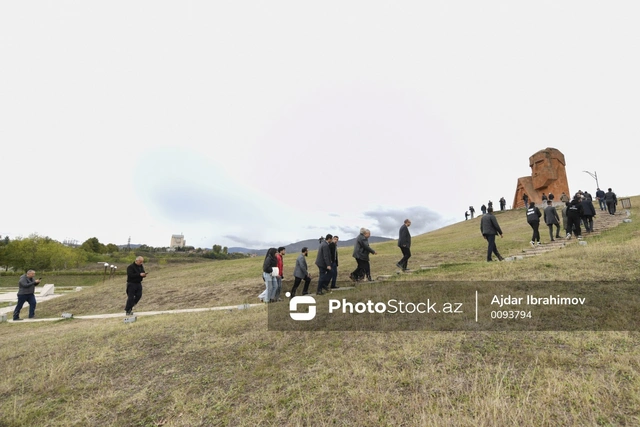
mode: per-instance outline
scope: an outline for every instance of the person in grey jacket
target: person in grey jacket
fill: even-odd
[[[377,253],[369,246],[368,239],[370,236],[370,231],[365,228],[361,228],[354,247],[353,256],[356,259],[357,267],[349,276],[352,281],[364,280],[365,276],[368,281],[372,281],[370,270],[369,255]]]
[[[549,229],[550,240],[554,242],[553,227],[555,224],[556,228],[556,233],[555,237],[560,239],[559,230],[560,229],[559,222],[559,216],[556,209],[552,204],[553,204],[552,200],[548,200],[547,205],[544,210],[544,220]]]
[[[329,286],[331,278],[331,266],[332,262],[330,249],[329,247],[329,243],[333,238],[332,234],[327,234],[324,241],[321,241],[315,264],[319,269],[319,274],[317,291],[316,295],[322,295],[324,294],[323,290],[330,293]]]
[[[294,270],[294,284],[291,291],[290,298],[295,297],[297,289],[302,281],[304,279],[304,285],[302,295],[307,295],[309,287],[311,280],[311,276],[308,272],[308,269],[306,259],[308,255],[308,247],[303,247],[300,254],[297,259]]]
[[[27,273],[21,276],[18,283],[19,288],[17,293],[18,301],[13,313],[13,320],[16,321],[22,320],[19,316],[21,309],[26,301],[29,305],[29,318],[34,318],[35,316],[36,303],[35,292],[35,286],[40,283],[40,279],[34,280],[35,270],[28,270]]]
[[[403,255],[402,259],[396,264],[397,267],[402,269],[403,272],[407,270],[408,261],[411,256],[411,250],[410,252],[411,242],[411,236],[408,228],[411,224],[411,221],[409,219],[405,219],[403,225],[400,227],[399,232],[398,246],[401,250]]]
[[[491,208],[487,210],[487,213],[481,219],[480,226],[480,230],[483,236],[488,241],[487,258],[488,262],[492,261],[492,253],[496,255],[501,262],[504,258],[498,252],[495,242],[495,238],[498,233],[502,239],[503,233],[493,213],[493,209]]]

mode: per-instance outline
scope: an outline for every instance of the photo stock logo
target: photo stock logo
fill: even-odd
[[[298,321],[308,321],[313,319],[316,315],[316,303],[315,299],[311,296],[307,295],[301,296],[296,296],[292,298],[289,303],[289,307],[290,315],[291,319]],[[308,305],[308,313],[298,313],[297,310],[299,304],[304,304]],[[290,292],[285,293],[286,298],[291,296]]]

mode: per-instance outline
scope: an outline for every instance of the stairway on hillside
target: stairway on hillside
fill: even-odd
[[[542,220],[539,228],[542,241],[548,241],[540,246],[532,247],[527,244],[527,248],[522,250],[521,256],[528,257],[540,255],[579,241],[573,234],[571,239],[565,239],[566,234],[561,225],[560,234],[562,237],[552,242],[549,242],[548,228]],[[611,215],[606,211],[601,211],[596,205],[596,215],[594,218],[594,231],[590,233],[586,233],[581,223],[582,236],[584,241],[588,241],[590,237],[596,236],[602,233],[602,231],[613,228],[623,222],[630,214],[628,210],[618,210],[615,215]]]

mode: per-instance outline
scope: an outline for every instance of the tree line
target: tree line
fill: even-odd
[[[45,271],[53,271],[79,268],[89,262],[110,260],[114,262],[123,260],[129,256],[128,249],[121,250],[116,244],[103,244],[96,237],[92,237],[83,242],[80,246],[68,246],[48,237],[33,234],[26,238],[16,238],[12,240],[7,236],[0,236],[0,268],[20,272],[30,269]],[[190,247],[178,248],[174,251],[190,256],[199,256],[204,258],[221,260],[243,258],[249,256],[241,253],[228,253],[227,247],[214,244],[212,250]],[[135,250],[136,254],[167,253],[169,248],[155,248],[146,245],[142,245]]]

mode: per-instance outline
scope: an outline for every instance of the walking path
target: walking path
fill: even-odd
[[[594,220],[594,231],[591,233],[583,233],[583,237],[592,237],[600,234],[605,230],[610,229],[617,226],[630,216],[629,210],[618,211],[615,215],[610,215],[605,212],[599,211]],[[263,302],[258,304],[246,304],[216,307],[185,309],[152,311],[140,312],[135,313],[133,317],[142,316],[148,316],[164,314],[169,314],[190,313],[212,311],[239,310],[263,305]],[[567,245],[579,241],[574,237],[568,240],[564,237],[535,248],[530,247],[523,249],[521,257],[528,257],[540,255],[563,247]],[[111,313],[109,314],[104,314],[73,316],[74,319],[89,319],[128,318],[121,313]],[[26,323],[63,320],[61,316],[54,318],[44,318],[26,319],[16,322],[19,323]],[[14,306],[0,308],[0,315],[13,313]],[[393,275],[381,275],[377,277],[377,281],[383,281],[393,277]],[[354,289],[353,287],[341,287],[336,291],[344,291]],[[438,266],[421,266],[420,270],[436,268]],[[546,226],[543,230],[541,226],[541,235],[547,231]],[[407,271],[402,274],[410,274],[414,271]],[[17,323],[9,318],[8,323]],[[51,297],[56,297],[61,295],[51,295]],[[400,274],[399,270],[395,274]],[[516,257],[508,257],[512,259]],[[39,298],[39,302],[43,300]]]

